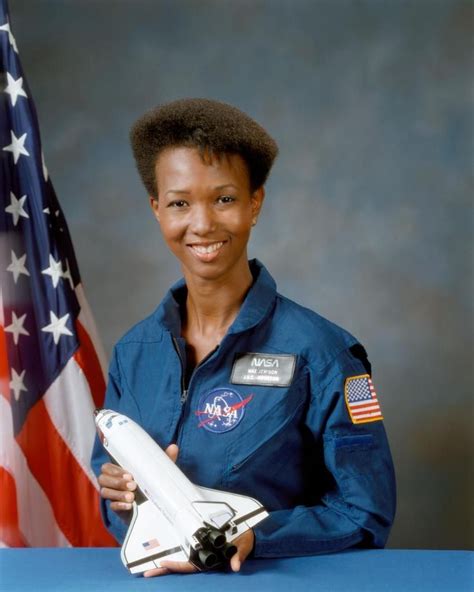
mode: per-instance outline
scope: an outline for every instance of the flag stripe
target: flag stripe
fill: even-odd
[[[373,412],[362,414],[357,416],[357,419],[360,419],[372,417],[381,417],[381,412],[379,411],[375,412]]]
[[[9,377],[9,371],[7,354],[6,337],[4,329],[3,316],[3,309],[1,299],[1,287],[0,290],[0,392],[9,402],[10,398]]]
[[[68,446],[63,440],[50,419],[44,402],[40,399],[30,411],[27,426],[17,435],[17,440],[24,453],[33,474],[50,500],[57,523],[73,546],[104,546],[113,545],[114,541],[102,525],[99,512],[97,492],[81,468]],[[69,491],[66,496],[63,489],[54,485],[62,482],[67,483]],[[75,501],[71,508],[71,499]],[[42,446],[37,445],[41,442]]]
[[[16,491],[16,504],[18,512],[18,529],[22,534],[25,541],[29,546],[70,546],[68,541],[57,525],[50,503],[37,481],[31,473],[23,453],[13,436],[11,410],[10,405],[4,397],[0,397],[0,431],[2,435],[0,439],[0,463],[12,476],[17,484]],[[6,501],[2,498],[2,504]]]
[[[88,382],[95,408],[101,407],[103,401],[106,386],[98,356],[96,354],[94,346],[88,333],[79,320],[76,320],[76,327],[77,332],[80,343],[80,346],[74,355],[74,359],[81,368]]]
[[[350,404],[352,408],[369,404],[379,403],[376,397],[371,398],[373,399],[364,400],[366,401],[361,401],[351,402]]]
[[[368,411],[380,410],[380,407],[377,405],[368,405],[361,408],[360,407],[354,410],[353,411],[353,415],[359,415]]]
[[[98,359],[102,371],[101,373],[103,377],[107,376],[107,366],[106,356],[102,346],[92,312],[84,292],[82,283],[78,283],[75,287],[75,293],[81,309],[78,318],[81,324],[87,332],[94,349],[94,353]]]
[[[73,356],[68,362],[46,393],[43,398],[50,420],[61,437],[67,444],[81,468],[88,476],[93,486],[98,490],[97,480],[90,466],[90,461],[95,434],[94,422],[92,421],[94,408],[85,375]]]
[[[15,547],[23,547],[27,546],[19,528],[18,519],[17,497],[15,480],[7,470],[0,466],[0,489],[2,497],[2,502],[0,505],[0,540],[4,546]]]

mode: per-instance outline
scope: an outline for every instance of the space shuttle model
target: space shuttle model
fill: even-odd
[[[137,424],[129,418],[113,411],[103,409],[95,411],[95,421],[100,440],[114,462],[132,474],[137,486],[131,521],[121,551],[121,560],[133,575],[162,566],[160,560],[189,561],[200,569],[211,569],[227,562],[237,550],[232,541],[269,515],[262,505],[254,499],[244,496],[197,486],[190,482],[182,472],[150,436]]]

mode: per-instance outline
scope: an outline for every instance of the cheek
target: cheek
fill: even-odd
[[[241,234],[245,235],[249,233],[251,229],[252,223],[252,215],[251,211],[246,209],[242,211],[236,212],[231,212],[226,218],[225,225],[229,230],[235,234],[241,235]]]
[[[183,233],[183,225],[182,221],[175,219],[169,216],[165,214],[160,215],[160,219],[158,220],[162,234],[166,241],[171,241],[176,239],[180,237]]]

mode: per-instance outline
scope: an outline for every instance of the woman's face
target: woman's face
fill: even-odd
[[[181,263],[185,274],[209,280],[223,279],[237,273],[248,271],[247,245],[252,225],[261,209],[264,195],[263,187],[251,193],[247,167],[240,155],[224,155],[218,158],[207,153],[202,156],[196,148],[178,147],[165,150],[158,157],[155,170],[158,181],[158,199],[151,198],[151,205],[162,230],[163,236],[168,246]]]

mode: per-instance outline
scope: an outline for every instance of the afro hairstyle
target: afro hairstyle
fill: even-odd
[[[148,194],[153,197],[157,197],[157,181],[155,175],[155,165],[160,152],[168,148],[179,147],[196,147],[203,154],[207,152],[218,157],[227,154],[239,154],[247,165],[252,192],[264,184],[278,152],[278,146],[271,136],[249,116],[233,106],[210,99],[192,98],[178,100],[158,106],[147,112],[136,121],[130,132],[130,140],[138,171]]]

